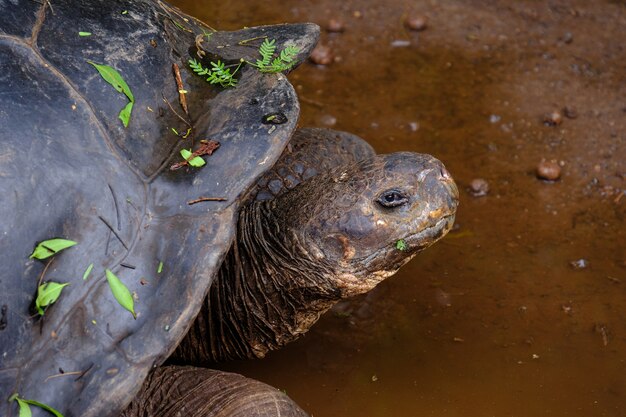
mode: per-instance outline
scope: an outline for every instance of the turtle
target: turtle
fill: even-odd
[[[216,30],[160,0],[55,1],[0,0],[0,193],[0,387],[3,415],[14,416],[26,400],[55,409],[64,416],[206,415],[211,416],[303,416],[307,414],[279,390],[241,376],[208,368],[217,361],[248,357],[259,358],[297,338],[338,300],[369,290],[447,232],[453,223],[459,196],[455,183],[441,162],[429,155],[404,152],[378,156],[364,140],[345,132],[297,127],[299,108],[296,94],[285,75],[305,60],[317,42],[320,28],[310,23],[264,26],[229,32]],[[239,69],[230,86],[211,85],[187,63],[225,65]],[[267,74],[253,65],[263,44],[291,53],[281,71]],[[39,304],[39,290],[50,282],[68,283],[53,302]],[[73,246],[58,250],[45,245],[54,237],[73,242]],[[36,260],[37,247],[50,257]],[[42,408],[32,407],[32,415],[44,415]]]

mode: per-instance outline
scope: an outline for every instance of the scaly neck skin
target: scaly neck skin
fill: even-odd
[[[198,318],[174,356],[187,362],[200,363],[247,358],[257,358],[294,340],[309,329],[325,311],[342,298],[341,290],[337,289],[330,278],[335,275],[330,267],[322,260],[315,259],[285,221],[275,218],[274,202],[256,202],[242,209],[239,217],[237,238],[222,266]]]
[[[441,238],[450,229],[458,198],[457,190],[441,163],[430,156],[410,153],[397,153],[377,156],[349,165],[337,167],[304,182],[271,200],[253,203],[241,210],[238,221],[237,237],[223,264],[200,313],[175,355],[189,364],[250,357],[262,357],[270,350],[277,349],[307,331],[320,315],[340,299],[368,291],[381,281],[392,274],[418,252]],[[383,206],[380,195],[391,195],[393,199],[404,199],[397,205]],[[398,242],[406,246],[402,249],[398,247]]]

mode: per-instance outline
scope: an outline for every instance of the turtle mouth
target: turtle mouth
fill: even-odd
[[[445,236],[452,227],[455,218],[455,214],[449,214],[439,219],[436,223],[408,236],[403,239],[407,246],[406,251],[413,253],[414,252],[418,252],[428,247]]]
[[[387,244],[375,253],[357,260],[360,267],[355,273],[360,276],[366,279],[372,279],[377,282],[396,273],[398,269],[408,262],[417,254],[442,238],[451,228],[454,222],[455,216],[455,212],[442,217],[435,223],[412,234],[408,235],[401,239]],[[398,246],[401,241],[407,246],[401,250]]]

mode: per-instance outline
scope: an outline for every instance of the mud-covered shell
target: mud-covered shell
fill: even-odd
[[[299,108],[294,91],[283,74],[263,74],[248,65],[242,67],[237,88],[221,89],[192,73],[186,63],[196,55],[196,36],[212,30],[164,3],[156,1],[69,1],[0,0],[0,263],[0,415],[17,416],[17,404],[6,402],[12,394],[45,403],[66,416],[117,416],[139,389],[146,374],[168,356],[188,329],[233,238],[236,214],[247,189],[277,160],[295,128]],[[317,40],[318,28],[312,24],[259,27],[233,32],[217,32],[203,46],[209,58],[231,62],[242,57],[254,61],[263,38],[276,39],[279,50],[289,43],[300,47],[297,62],[303,61]],[[133,92],[135,103],[127,129],[117,117],[129,100],[106,82],[88,61],[115,67]],[[203,138],[218,141],[221,145],[202,168],[168,169],[181,160],[180,149],[197,147]],[[33,308],[41,275],[45,281],[70,283],[41,319]],[[44,261],[28,258],[38,241],[62,237],[79,243]],[[134,300],[136,319],[115,300],[105,276],[108,268],[128,287]],[[188,104],[188,116],[179,103],[179,92],[172,66],[178,64]],[[187,122],[193,126],[194,144],[173,134],[187,132]],[[284,115],[283,124],[263,124],[268,114]],[[227,200],[187,204],[198,197],[219,197]],[[91,263],[94,269],[85,281],[82,276]],[[32,406],[34,416],[46,413]],[[79,31],[92,33],[81,37]]]

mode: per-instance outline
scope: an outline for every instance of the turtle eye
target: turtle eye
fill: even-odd
[[[397,190],[389,190],[382,193],[377,199],[377,203],[386,208],[394,208],[406,204],[409,200],[407,196],[403,193]]]

